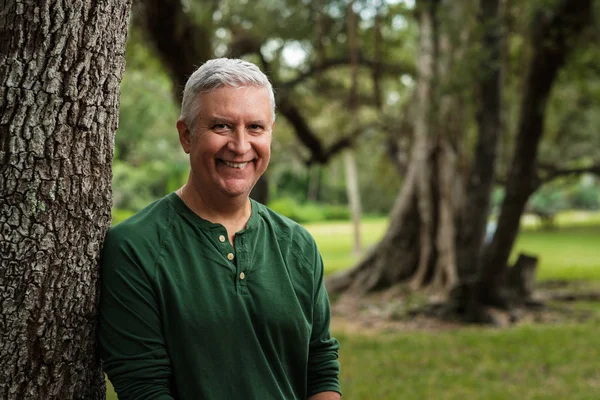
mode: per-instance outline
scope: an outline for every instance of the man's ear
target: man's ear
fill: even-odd
[[[191,148],[191,139],[192,139],[190,130],[188,129],[187,125],[183,120],[179,119],[176,124],[179,136],[180,143],[185,153],[189,155]]]

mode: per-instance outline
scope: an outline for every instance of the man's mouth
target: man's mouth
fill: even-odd
[[[238,163],[231,162],[223,160],[221,160],[224,164],[230,167],[234,168],[241,169],[244,167],[248,164],[248,162]]]

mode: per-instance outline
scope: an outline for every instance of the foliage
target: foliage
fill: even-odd
[[[134,215],[135,212],[130,210],[115,208],[113,206],[112,213],[112,225],[115,225]]]
[[[121,100],[119,126],[115,139],[115,157],[113,163],[113,213],[117,213],[113,221],[122,219],[123,212],[129,213],[139,210],[154,200],[178,188],[187,178],[187,162],[184,154],[180,147],[175,126],[179,111],[173,100],[171,82],[157,61],[143,44],[134,29],[129,40],[126,54],[127,68],[121,83]]]
[[[544,185],[534,193],[529,202],[528,209],[533,212],[537,212],[553,214],[561,210],[569,209],[580,210],[594,210],[600,208],[600,186],[592,175],[585,175],[576,179],[570,178],[562,179],[558,179]]]
[[[553,214],[568,207],[568,200],[564,192],[556,189],[556,185],[549,184],[544,186],[534,193],[529,202],[529,209],[535,212]]]
[[[583,176],[576,184],[569,188],[568,196],[572,208],[579,209],[595,210],[600,208],[600,186],[592,176]]]
[[[349,212],[346,206],[341,206],[322,204],[311,202],[300,203],[289,197],[275,199],[268,204],[271,209],[299,223],[326,221],[345,220],[349,219]]]

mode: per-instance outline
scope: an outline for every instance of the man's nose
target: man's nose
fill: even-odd
[[[248,135],[244,128],[238,128],[234,133],[231,138],[228,144],[228,148],[233,151],[239,154],[245,154],[251,149],[251,145],[249,140]]]

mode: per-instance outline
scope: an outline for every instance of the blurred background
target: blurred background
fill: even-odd
[[[181,92],[188,76],[206,60],[217,57],[244,58],[257,64],[270,78],[276,91],[277,115],[270,166],[251,196],[305,226],[314,236],[322,253],[333,310],[332,332],[340,341],[344,399],[600,399],[600,340],[595,333],[600,326],[600,78],[600,1],[586,0],[349,0],[138,0],[132,9],[113,166],[113,224],[121,221],[153,201],[179,188],[187,179],[188,163],[175,130]]]

